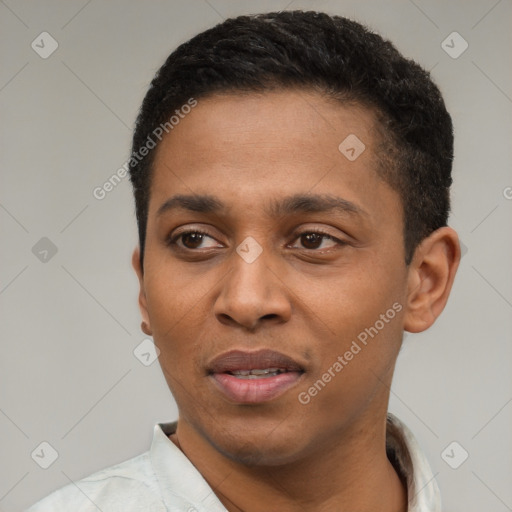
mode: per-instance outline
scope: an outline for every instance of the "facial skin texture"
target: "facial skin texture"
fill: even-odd
[[[141,284],[139,301],[146,328],[160,350],[160,363],[179,408],[177,437],[181,449],[194,463],[230,511],[261,512],[270,510],[295,511],[345,510],[394,512],[406,510],[406,493],[385,454],[385,420],[392,376],[404,329],[414,333],[426,330],[445,307],[460,257],[457,234],[449,227],[439,229],[421,243],[409,268],[405,264],[402,206],[398,194],[376,174],[378,158],[373,112],[359,105],[341,105],[309,91],[283,91],[241,95],[218,95],[200,100],[194,110],[162,141],[155,159],[148,218],[144,273],[140,269],[137,249],[132,260]],[[305,370],[296,385],[274,400],[258,404],[233,403],[213,385],[206,371],[207,363],[220,354],[233,349],[252,351],[260,349],[277,350],[298,362]],[[404,307],[306,406],[299,402],[298,393],[306,391],[348,350],[357,335],[377,322],[395,302]],[[298,212],[272,216],[268,206],[295,194],[339,197],[354,204],[360,212]],[[157,215],[160,206],[175,194],[215,196],[226,208],[214,214],[175,209]],[[337,148],[349,134],[356,134],[367,148],[355,161],[349,161]],[[249,235],[259,243],[264,252],[250,265],[235,250]],[[185,237],[176,242],[193,248],[186,250],[166,243],[166,238],[189,228],[209,235],[198,241]],[[319,229],[345,245],[329,239],[301,236]]]

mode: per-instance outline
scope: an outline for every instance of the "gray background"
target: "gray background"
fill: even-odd
[[[391,409],[410,426],[428,455],[442,491],[445,512],[512,511],[512,402],[512,271],[512,213],[511,136],[512,86],[510,61],[512,4],[510,0],[436,1],[238,1],[220,0],[114,1],[84,0],[39,2],[0,0],[1,65],[0,69],[1,149],[0,220],[3,240],[0,273],[1,340],[0,375],[0,509],[17,512],[54,489],[148,449],[154,423],[175,419],[176,409],[157,363],[145,367],[132,352],[143,339],[136,300],[137,282],[130,265],[131,252],[137,241],[130,186],[127,177],[100,202],[92,194],[128,159],[133,122],[149,81],[168,53],[182,41],[225,18],[237,14],[280,9],[311,8],[356,18],[392,40],[404,54],[419,61],[440,85],[456,127],[452,224],[466,248],[449,304],[433,328],[423,334],[407,336],[399,360],[391,398]],[[50,468],[43,470],[30,455],[45,440],[60,454]],[[60,46],[44,60],[30,46],[43,30],[49,32]],[[449,57],[440,44],[455,30],[470,44],[459,58]],[[465,449],[470,457],[455,470],[440,455],[453,440],[459,444],[449,453],[452,463],[461,461]],[[53,256],[45,240],[35,245],[45,236],[58,248]],[[43,446],[38,462],[51,455]],[[460,40],[448,44],[460,50]]]

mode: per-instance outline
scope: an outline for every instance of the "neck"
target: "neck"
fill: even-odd
[[[202,474],[229,512],[267,512],[269,505],[283,512],[320,512],[336,510],[340,512],[357,510],[367,512],[378,510],[382,512],[405,512],[407,508],[407,493],[395,470],[387,458],[385,447],[386,433],[385,415],[381,422],[367,422],[367,426],[358,421],[356,425],[318,440],[307,455],[298,460],[280,466],[248,466],[229,459],[217,450],[186,422],[178,422],[178,430],[173,440],[180,448]]]

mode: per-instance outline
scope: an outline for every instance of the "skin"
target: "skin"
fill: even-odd
[[[401,512],[407,510],[407,493],[385,454],[385,421],[391,381],[404,330],[417,333],[428,328],[444,309],[461,256],[457,235],[450,227],[443,227],[424,240],[416,250],[412,263],[406,267],[403,239],[403,211],[399,195],[377,175],[376,132],[373,112],[361,106],[335,103],[312,91],[282,91],[243,95],[215,95],[201,101],[160,144],[156,156],[150,197],[143,273],[136,248],[132,261],[140,283],[139,301],[145,333],[152,335],[160,351],[160,364],[179,409],[178,429],[172,438],[202,474],[229,511],[262,512],[271,507],[284,512],[361,511]],[[213,385],[204,368],[215,356],[232,349],[253,350],[275,349],[297,360],[306,370],[296,385],[267,403],[247,405],[231,402]],[[372,326],[396,302],[403,308],[306,406],[298,401],[298,394],[308,390],[366,328]],[[351,202],[363,213],[297,212],[274,216],[267,212],[269,203],[295,194],[331,195]],[[223,202],[226,209],[215,214],[174,209],[158,215],[159,207],[176,194],[208,194]],[[367,148],[355,161],[349,161],[337,148],[349,134],[356,134]],[[235,250],[250,235],[264,250],[250,265]],[[174,245],[167,245],[166,238],[188,229],[208,233],[203,238],[179,237]],[[305,235],[319,229],[334,239]]]

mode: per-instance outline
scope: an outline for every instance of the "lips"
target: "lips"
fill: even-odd
[[[278,397],[296,384],[304,372],[304,367],[290,357],[278,352],[270,350],[263,350],[252,352],[234,350],[215,357],[207,367],[209,376],[219,391],[232,402],[241,403],[259,403],[268,401]]]
[[[208,366],[209,373],[225,373],[240,370],[247,370],[273,368],[278,368],[290,371],[304,371],[300,364],[296,362],[291,358],[281,353],[270,350],[262,350],[255,352],[247,352],[234,350],[217,356]]]

